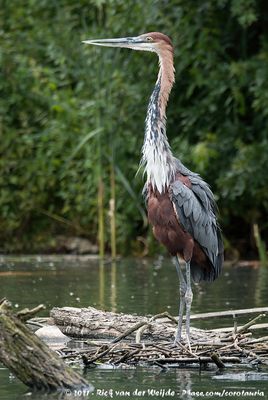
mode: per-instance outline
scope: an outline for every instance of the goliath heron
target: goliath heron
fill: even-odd
[[[216,206],[213,194],[208,185],[198,174],[191,171],[184,166],[181,161],[173,156],[166,134],[166,108],[170,92],[174,82],[173,46],[169,37],[159,32],[153,32],[134,37],[107,39],[87,40],[82,43],[94,45],[125,48],[148,51],[157,53],[160,67],[157,80],[149,102],[145,126],[145,132],[141,163],[144,167],[147,178],[144,189],[148,212],[148,219],[152,226],[154,235],[159,242],[163,244],[174,258],[175,263],[180,282],[180,298],[178,324],[174,342],[181,342],[184,308],[186,308],[186,338],[190,348],[190,313],[192,300],[191,277],[195,282],[216,280],[221,271],[223,260],[223,244],[220,230],[216,217]],[[181,258],[185,261],[185,277],[180,265]]]

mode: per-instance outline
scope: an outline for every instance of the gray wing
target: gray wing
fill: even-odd
[[[223,261],[223,246],[220,229],[215,216],[216,208],[214,197],[209,187],[197,174],[188,177],[191,183],[191,188],[189,188],[179,180],[171,184],[170,191],[170,198],[174,205],[180,223],[183,227],[199,244],[207,256],[213,268],[209,274],[203,269],[197,266],[192,266],[192,276],[195,281],[203,280],[214,280],[220,273]]]

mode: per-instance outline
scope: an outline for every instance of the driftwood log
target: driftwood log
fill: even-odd
[[[171,366],[193,364],[201,365],[213,362],[217,367],[223,368],[227,362],[232,364],[241,362],[268,365],[268,337],[253,339],[250,330],[262,318],[266,315],[266,309],[251,309],[248,314],[264,311],[242,326],[237,326],[236,321],[230,333],[229,328],[221,328],[221,330],[204,330],[192,328],[191,332],[192,348],[190,349],[184,344],[173,344],[177,320],[166,312],[155,316],[144,317],[133,315],[101,311],[92,307],[80,308],[65,307],[63,308],[52,308],[50,315],[55,323],[63,333],[72,337],[86,340],[83,349],[65,349],[62,354],[63,357],[75,362],[82,358],[86,366],[96,362],[110,363],[114,365],[127,364],[158,365],[162,367]],[[238,310],[232,312],[231,316],[239,314],[244,315],[246,310]],[[207,314],[201,314],[201,318],[207,318]],[[227,316],[220,312],[218,316]],[[193,319],[198,319],[195,315]]]
[[[143,339],[148,340],[172,340],[174,337],[174,332],[176,324],[175,318],[170,320],[167,316],[168,314],[161,314],[162,319],[168,322],[163,324],[161,318],[149,317],[143,317],[135,315],[110,312],[99,310],[92,307],[84,308],[64,307],[62,308],[53,308],[50,313],[55,323],[64,334],[76,338],[100,339],[111,340],[118,338],[127,331],[130,330],[129,334],[123,336],[131,340],[135,339],[137,329],[143,326],[147,328],[143,333]]]
[[[42,305],[32,310],[27,309],[14,314],[11,309],[10,305],[6,299],[0,300],[0,361],[20,380],[29,387],[39,390],[62,390],[66,389],[71,390],[85,388],[88,390],[90,386],[87,381],[70,367],[54,352],[26,326],[24,322],[39,310],[44,308]]]
[[[177,322],[177,319],[166,312],[153,316],[140,316],[129,314],[117,313],[99,310],[92,307],[84,308],[65,307],[61,308],[53,308],[50,313],[55,323],[64,334],[73,338],[100,339],[111,340],[116,338],[123,334],[130,340],[136,339],[137,329],[141,328],[143,340],[153,340],[162,341],[173,340]],[[237,331],[241,333],[248,330],[255,330],[268,328],[268,323],[257,324],[257,321],[268,314],[268,307],[263,308],[247,309],[238,310],[224,311],[191,315],[191,321],[194,320],[215,318],[243,316],[253,314],[258,314],[257,317],[251,320],[247,324],[240,326],[236,326]],[[234,329],[234,325],[229,327],[219,328],[208,330],[204,330],[192,328],[191,333],[193,340],[201,340],[208,335],[212,338],[216,339],[228,333],[232,333]],[[128,331],[127,335],[124,334]]]

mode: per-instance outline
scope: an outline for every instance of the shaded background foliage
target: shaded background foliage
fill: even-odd
[[[174,153],[190,168],[200,173],[210,184],[217,197],[227,249],[237,251],[242,258],[256,253],[252,232],[253,223],[258,223],[263,239],[267,236],[268,180],[266,167],[268,162],[268,3],[264,0],[180,0],[174,1],[86,0],[61,0],[54,2],[43,0],[1,0],[0,12],[1,58],[0,99],[1,121],[0,198],[1,250],[6,251],[33,251],[52,244],[54,236],[60,233],[84,236],[96,243],[98,227],[98,191],[103,188],[105,240],[106,250],[110,248],[109,229],[109,200],[114,196],[111,181],[111,170],[115,175],[117,245],[121,253],[138,252],[143,249],[139,237],[143,237],[150,252],[154,252],[155,246],[144,220],[143,200],[140,194],[143,183],[142,176],[135,177],[142,143],[146,105],[157,75],[156,55],[125,50],[101,49],[82,45],[80,41],[90,38],[130,36],[150,31],[162,31],[172,37],[175,47],[176,84],[172,92],[168,113],[168,133]]]

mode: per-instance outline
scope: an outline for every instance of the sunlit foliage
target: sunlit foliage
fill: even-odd
[[[263,0],[190,0],[169,1],[91,0],[71,1],[26,0],[14,1],[2,0],[0,9],[1,27],[1,101],[0,217],[2,249],[34,250],[42,243],[49,243],[57,233],[81,235],[97,242],[98,219],[97,206],[99,177],[104,181],[105,246],[109,249],[109,209],[111,168],[115,170],[117,242],[121,253],[138,252],[143,250],[144,242],[136,239],[144,235],[150,249],[154,249],[149,231],[144,220],[143,200],[140,194],[143,183],[142,174],[135,178],[143,136],[143,128],[147,102],[157,75],[157,60],[153,54],[114,49],[100,49],[80,44],[83,39],[136,35],[148,31],[162,31],[171,36],[175,46],[176,83],[172,93],[168,113],[168,133],[174,152],[188,166],[202,175],[210,184],[216,195],[221,213],[221,222],[226,240],[243,255],[256,250],[250,232],[254,223],[259,225],[262,237],[267,234],[268,186],[267,167],[268,161],[268,3]]]

